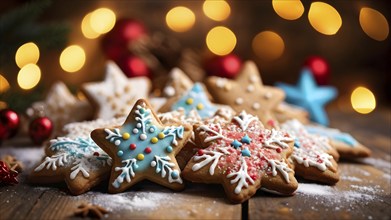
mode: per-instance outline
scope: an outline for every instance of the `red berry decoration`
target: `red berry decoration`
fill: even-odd
[[[311,70],[312,73],[318,85],[327,85],[329,82],[330,74],[330,70],[328,62],[323,58],[319,56],[311,56],[307,58],[304,64],[304,67],[306,67]]]
[[[134,77],[138,77],[143,76],[150,77],[150,71],[146,63],[140,58],[131,54],[127,54],[127,55],[122,56],[119,60],[118,64],[127,77],[131,78]]]
[[[10,109],[2,109],[4,110],[0,110],[0,142],[5,139],[13,137],[17,132],[19,127],[20,121],[19,115],[14,111]]]
[[[221,77],[230,78],[235,78],[237,74],[238,74],[241,68],[242,64],[242,62],[240,58],[234,54],[228,54],[230,55],[221,56],[217,56],[208,61],[207,62],[205,67],[208,73],[208,75],[212,75]]]
[[[13,170],[10,170],[8,166],[2,161],[0,161],[0,184],[13,185],[18,183],[17,176],[18,174],[19,173]]]
[[[51,120],[49,118],[45,117],[38,117],[31,122],[29,128],[29,134],[32,141],[36,144],[41,144],[46,140],[49,138],[52,133],[53,129],[53,124]]]

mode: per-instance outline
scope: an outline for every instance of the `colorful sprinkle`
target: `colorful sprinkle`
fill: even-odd
[[[148,148],[145,148],[144,152],[147,154],[151,153],[152,151],[151,147],[146,147]]]
[[[132,143],[132,145],[131,143],[129,147],[131,150],[135,150],[136,148],[136,144]]]
[[[171,177],[175,179],[176,179],[180,176],[179,175],[178,171],[174,170],[173,170],[171,174]]]
[[[94,156],[99,156],[100,154],[98,152],[94,152],[93,155]]]
[[[141,139],[139,140],[146,140],[147,139],[147,135],[145,134],[141,134],[139,138]]]
[[[144,160],[144,154],[141,154],[141,153],[137,155],[137,159],[141,161],[142,160]]]
[[[249,149],[247,148],[245,148],[245,149],[241,151],[242,156],[246,156],[250,157],[251,155],[251,153]]]
[[[282,149],[278,147],[277,149],[276,147],[276,152],[279,153],[283,152],[282,151]]]
[[[195,107],[199,110],[202,110],[204,107],[205,106],[201,103],[200,103]]]
[[[158,142],[158,138],[157,137],[154,137],[151,139],[151,143],[156,144]]]
[[[165,134],[161,132],[158,134],[158,138],[161,139],[165,138]]]
[[[231,142],[231,145],[236,149],[242,146],[242,143],[238,142],[240,141],[234,140],[235,141]]]
[[[149,130],[150,133],[153,133],[155,130],[154,126],[153,128],[152,126]]]
[[[137,134],[139,130],[136,128],[134,128],[132,132],[135,134]]]
[[[251,138],[246,134],[241,140],[242,143],[250,144],[251,142]]]
[[[201,149],[199,149],[197,153],[198,153],[199,156],[202,156],[204,153],[205,152]]]
[[[121,141],[119,140],[117,140],[113,143],[117,146],[119,146],[121,143]]]
[[[141,114],[144,114],[145,110],[142,108],[140,108],[139,111]]]
[[[123,151],[119,150],[117,153],[117,154],[120,158],[123,154]]]
[[[151,164],[152,167],[155,167],[157,165],[156,161],[152,161]]]
[[[130,134],[126,132],[122,134],[122,138],[125,140],[126,140],[130,138]]]
[[[141,126],[141,123],[137,123],[136,126],[137,128],[141,128],[142,124]]]
[[[186,100],[186,104],[189,105],[193,104],[193,100],[194,99],[190,98]]]
[[[170,153],[174,150],[173,149],[171,146],[167,146],[166,149],[167,152]]]

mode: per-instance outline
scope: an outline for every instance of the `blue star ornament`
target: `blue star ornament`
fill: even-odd
[[[286,92],[286,102],[305,108],[310,114],[311,120],[320,124],[328,126],[329,122],[327,115],[325,111],[324,106],[329,102],[336,98],[337,94],[337,90],[333,87],[329,86],[319,86],[317,85],[313,76],[309,69],[304,68],[301,73],[300,78],[296,86],[291,85],[283,83],[277,83],[276,85]]]

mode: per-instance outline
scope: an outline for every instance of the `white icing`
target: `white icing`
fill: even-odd
[[[260,104],[256,102],[254,103],[253,103],[252,107],[254,110],[258,110],[260,108]]]
[[[327,153],[323,153],[317,154],[313,152],[304,151],[303,149],[299,148],[294,148],[293,154],[291,156],[297,163],[302,164],[306,167],[312,166],[317,168],[322,171],[326,171],[327,167],[331,167],[333,166],[331,160],[333,157]]]
[[[179,174],[180,172],[177,170],[175,170],[171,169],[176,166],[174,165],[176,164],[168,162],[171,160],[170,157],[166,156],[167,157],[160,157],[156,155],[154,157],[154,163],[153,165],[151,161],[151,166],[154,167],[156,167],[155,170],[156,173],[161,173],[161,177],[164,178],[166,177],[168,170],[168,179],[169,183],[177,182],[178,183],[182,184],[183,182]],[[174,179],[172,176],[172,174],[174,171],[178,172],[178,178]]]
[[[227,79],[223,78],[217,78],[215,84],[216,82],[216,86],[219,88],[224,88],[225,84],[227,83]]]
[[[192,170],[195,171],[196,171],[202,168],[213,161],[214,162],[210,165],[209,172],[210,175],[214,175],[214,172],[220,158],[225,153],[219,153],[221,152],[203,150],[204,154],[200,156],[194,156],[193,159],[194,161],[198,161],[202,159],[203,159],[202,161],[193,165]],[[224,148],[225,152],[228,152],[225,150]],[[220,148],[218,149],[223,149],[221,148]]]
[[[248,114],[244,111],[243,111],[238,115],[240,116],[235,116],[233,119],[238,123],[242,130],[242,131],[246,131],[248,127],[251,122],[257,120],[257,117],[255,117],[250,114]]]
[[[293,138],[289,137],[285,137],[283,132],[279,131],[278,131],[273,128],[270,132],[270,130],[265,130],[269,132],[265,136],[263,142],[264,146],[274,149],[275,149],[278,147],[275,145],[272,144],[276,144],[283,148],[287,148],[290,146],[284,142],[289,142],[293,141]]]
[[[123,183],[124,179],[129,183],[131,182],[131,177],[135,177],[134,168],[137,167],[137,160],[134,158],[129,158],[131,159],[123,160],[122,163],[125,163],[125,166],[121,167],[115,167],[115,171],[121,171],[121,172],[117,177],[112,184],[115,188],[119,188],[122,183]]]
[[[78,160],[77,158],[73,164],[76,165],[72,167],[71,170],[72,171],[70,175],[71,180],[72,179],[76,179],[75,178],[79,172],[83,172],[82,173],[85,178],[88,178],[90,176],[87,170],[88,170],[88,164],[85,163],[88,161],[83,160],[78,158]]]
[[[227,139],[222,133],[222,129],[220,124],[218,123],[216,124],[212,124],[213,127],[216,126],[218,130],[216,131],[212,129],[211,129],[207,126],[206,125],[202,125],[197,129],[202,130],[205,132],[209,132],[215,135],[208,135],[208,136],[204,141],[207,143],[214,140],[221,139]]]
[[[272,170],[272,175],[275,176],[277,175],[277,169],[281,173],[287,183],[290,183],[289,174],[291,172],[293,172],[293,170],[289,168],[287,164],[285,162],[281,161],[274,160],[270,159],[266,159],[268,160],[268,164],[271,166]]]
[[[171,86],[166,86],[168,87],[165,87],[163,92],[164,92],[165,95],[170,97],[175,95],[176,93],[175,89]]]
[[[252,184],[254,184],[254,180],[248,175],[247,170],[247,164],[244,158],[242,156],[241,159],[241,166],[238,172],[233,172],[227,175],[227,179],[235,176],[235,178],[229,182],[232,184],[237,183],[237,185],[235,188],[234,192],[238,195],[241,191],[243,187],[248,188],[248,184],[247,181],[251,183]]]
[[[42,163],[37,167],[33,170],[36,172],[40,171],[46,167],[49,171],[50,167],[53,171],[57,170],[57,166],[62,167],[69,162],[68,161],[67,157],[69,156],[65,153],[60,153],[62,154],[57,154],[50,157],[46,157],[43,163]]]
[[[264,94],[264,98],[268,100],[272,98],[272,93],[271,92],[267,92]]]
[[[237,98],[235,101],[235,104],[239,105],[243,104],[243,98],[239,98],[241,97]]]

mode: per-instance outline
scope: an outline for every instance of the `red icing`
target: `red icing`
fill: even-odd
[[[131,143],[129,147],[131,150],[135,150],[136,148],[136,144],[132,143],[132,145]]]
[[[150,147],[146,147],[148,148],[145,148],[144,152],[148,154],[152,152],[152,149]]]

